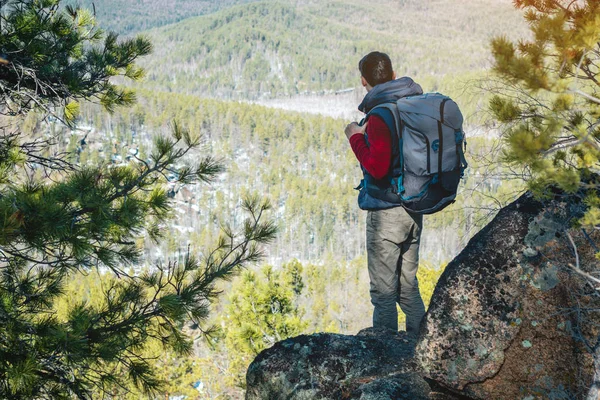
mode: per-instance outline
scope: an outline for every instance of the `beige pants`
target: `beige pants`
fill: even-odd
[[[418,268],[418,255],[422,222],[422,215],[410,214],[402,206],[386,210],[369,211],[367,217],[367,251],[371,301],[374,306],[373,321],[373,327],[385,327],[398,331],[398,315],[396,307],[397,302],[402,310],[406,315],[406,329],[409,334],[417,336],[420,323],[425,313],[424,305],[420,294],[416,275]]]

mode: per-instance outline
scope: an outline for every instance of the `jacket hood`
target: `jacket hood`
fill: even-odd
[[[391,102],[395,102],[399,99],[403,97],[423,94],[422,87],[409,77],[403,77],[398,79],[390,81],[377,85],[370,91],[367,94],[358,108],[362,113],[367,113],[374,107],[378,105]]]

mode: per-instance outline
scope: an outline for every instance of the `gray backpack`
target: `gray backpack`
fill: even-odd
[[[463,117],[456,103],[448,97],[438,93],[428,93],[426,94],[401,98],[394,103],[381,104],[373,109],[382,107],[390,110],[394,118],[398,134],[401,175],[393,181],[395,186],[393,190],[399,198],[401,204],[409,211],[422,214],[430,214],[439,211],[454,202],[457,192],[458,185],[468,165],[465,159],[463,147],[467,147],[462,127]]]

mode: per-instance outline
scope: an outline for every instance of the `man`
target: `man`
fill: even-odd
[[[408,213],[400,204],[385,200],[385,192],[391,188],[393,179],[398,177],[401,172],[397,131],[393,116],[389,110],[382,108],[372,109],[378,105],[391,102],[403,97],[422,94],[422,88],[409,77],[397,79],[388,55],[378,52],[372,52],[364,57],[359,63],[362,85],[367,89],[367,94],[359,107],[360,111],[368,114],[366,118],[367,122],[361,126],[356,122],[349,124],[344,131],[363,171],[364,177],[358,200],[360,209],[368,210],[367,221],[367,250],[371,300],[374,307],[373,326],[398,330],[397,302],[406,316],[406,330],[410,335],[417,336],[421,320],[425,313],[424,305],[420,295],[416,275],[418,267],[418,254],[422,224],[422,215]]]

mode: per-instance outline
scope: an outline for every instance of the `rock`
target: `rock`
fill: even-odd
[[[568,311],[586,296],[585,282],[567,266],[576,262],[574,249],[567,236],[572,219],[581,216],[582,206],[558,199],[542,204],[525,195],[511,205],[501,210],[494,220],[473,238],[466,247],[447,267],[436,287],[426,316],[422,324],[415,357],[426,378],[451,391],[476,399],[556,399],[581,398],[593,375],[590,357],[574,339],[574,327],[578,327],[583,335],[591,339],[598,333],[592,320],[575,319],[575,314]],[[570,232],[575,241],[582,268],[597,271],[599,266],[594,256],[593,241],[599,242],[598,234],[592,239],[580,230]]]
[[[394,333],[384,330],[367,329],[362,331],[356,336],[329,334],[304,335],[282,341],[259,354],[249,367],[246,378],[247,384],[246,399],[298,399],[351,399],[374,400],[403,399],[428,399],[429,387],[416,371],[413,359],[414,342],[407,337],[404,332]]]
[[[472,239],[466,247],[446,268],[436,288],[415,344],[402,331],[398,334],[383,330],[366,329],[353,336],[318,334],[288,339],[261,353],[250,366],[247,373],[247,399],[382,399],[493,400],[577,399],[586,397],[594,375],[593,359],[583,344],[595,345],[600,335],[600,293],[569,265],[578,265],[586,273],[598,273],[600,262],[595,258],[600,240],[600,229],[589,233],[581,229],[573,229],[574,223],[583,213],[584,206],[573,199],[559,196],[542,204],[527,194],[499,212],[495,219]]]

